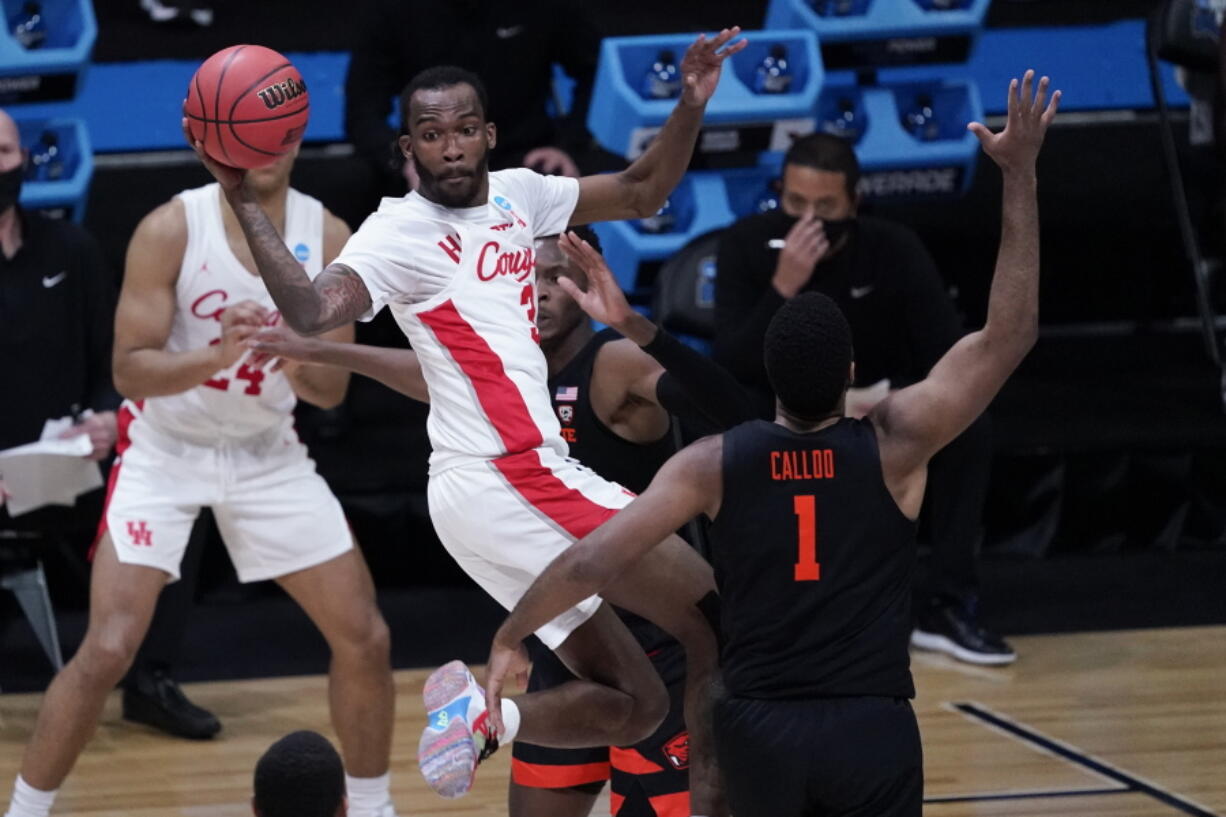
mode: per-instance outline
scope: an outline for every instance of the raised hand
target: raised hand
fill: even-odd
[[[784,246],[780,252],[772,282],[777,291],[786,298],[794,297],[808,284],[814,272],[816,264],[829,252],[830,244],[825,234],[823,222],[810,214],[805,214],[791,227],[785,238]]]
[[[224,191],[235,190],[241,186],[245,178],[245,170],[232,167],[217,162],[207,155],[201,142],[193,138],[187,120],[185,116],[181,122],[186,142],[195,152],[205,166],[218,182]]]
[[[1055,118],[1062,94],[1059,90],[1055,91],[1048,102],[1049,77],[1044,76],[1039,80],[1037,92],[1033,89],[1035,72],[1027,70],[1020,84],[1016,77],[1011,81],[1008,93],[1008,110],[1006,127],[1000,134],[993,134],[983,123],[971,122],[968,127],[978,138],[985,152],[1005,171],[1033,169],[1048,127]]]
[[[682,101],[689,105],[705,105],[714,93],[719,81],[722,65],[725,59],[745,48],[749,42],[743,39],[729,45],[730,41],[741,33],[740,26],[722,30],[715,38],[709,39],[703,33],[687,50],[679,66],[683,79]]]
[[[588,242],[580,238],[572,231],[559,236],[558,246],[571,262],[586,274],[588,286],[585,292],[569,277],[559,277],[558,285],[595,321],[619,328],[635,314],[603,258]]]

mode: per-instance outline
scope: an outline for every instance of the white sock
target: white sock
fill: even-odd
[[[499,744],[505,746],[513,742],[519,730],[521,722],[521,715],[517,705],[514,701],[508,698],[503,698],[501,702],[501,714],[505,728],[504,733],[498,736]]]
[[[390,772],[379,777],[367,778],[358,778],[345,775],[349,817],[383,817],[384,810],[390,803]]]
[[[15,783],[12,800],[5,817],[48,817],[58,790],[44,791],[36,789],[28,784],[19,774]]]

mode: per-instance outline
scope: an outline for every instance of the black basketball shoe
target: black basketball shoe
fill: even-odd
[[[198,740],[210,739],[221,730],[221,723],[212,713],[190,702],[174,679],[159,668],[148,672],[141,672],[124,684],[122,710],[124,719],[144,724],[176,736]]]
[[[930,598],[926,604],[920,604],[917,613],[917,624],[911,636],[911,645],[920,649],[945,653],[961,661],[983,665],[1006,665],[1016,660],[1017,655],[1002,637],[983,628],[978,621],[974,601],[968,603],[951,597],[938,595]]]

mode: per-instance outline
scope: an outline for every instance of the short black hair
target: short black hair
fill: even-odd
[[[488,95],[484,84],[478,75],[472,72],[454,65],[442,65],[425,69],[416,74],[403,89],[400,96],[401,126],[403,134],[409,134],[409,110],[412,97],[418,90],[438,90],[466,84],[474,89],[480,105],[482,117],[488,118]]]
[[[848,140],[830,134],[818,132],[797,138],[790,147],[784,157],[784,167],[796,165],[819,170],[844,174],[846,187],[849,196],[854,200],[861,175],[861,169],[852,145]]]
[[[257,762],[254,775],[254,805],[262,817],[335,817],[345,796],[344,768],[339,754],[326,738],[314,731],[304,730],[290,733],[273,744]]]
[[[767,329],[764,346],[764,362],[771,385],[782,407],[791,415],[801,420],[821,420],[835,411],[848,386],[849,372],[853,357],[851,328],[838,305],[825,294],[809,292],[793,298],[777,311]]]
[[[567,228],[566,232],[574,232],[581,239],[586,241],[599,253],[603,254],[603,250],[598,236],[596,232],[588,226],[583,225],[571,226]],[[561,237],[559,233],[551,236],[546,236],[546,238],[557,239]]]

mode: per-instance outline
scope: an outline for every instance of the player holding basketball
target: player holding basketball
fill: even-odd
[[[724,60],[744,47],[733,28],[711,39],[702,36],[688,49],[681,66],[686,85],[676,108],[648,150],[624,172],[576,180],[542,176],[525,169],[488,172],[488,154],[496,139],[479,79],[459,69],[433,69],[417,76],[401,98],[406,127],[400,145],[420,173],[420,188],[401,199],[386,199],[331,264],[312,282],[278,237],[240,171],[220,166],[196,150],[220,182],[237,214],[264,280],[291,329],[313,335],[389,306],[420,357],[432,400],[428,428],[433,449],[429,490],[430,513],[442,542],[471,576],[508,609],[552,558],[631,501],[629,493],[569,460],[546,389],[547,369],[537,341],[534,239],[575,224],[646,216],[658,211],[685,171]],[[447,797],[467,792],[480,757],[518,734],[535,743],[565,747],[634,744],[654,731],[668,707],[664,686],[626,627],[594,597],[543,625],[538,634],[582,680],[505,702],[503,712],[487,713],[480,689],[463,665],[453,661],[430,677],[425,693],[430,722],[420,744],[419,761],[429,785]],[[703,708],[714,667],[714,635],[697,603],[713,588],[708,566],[687,546],[676,540],[657,549],[657,560],[609,591],[606,598],[663,626],[685,644],[690,665],[688,707]],[[705,718],[690,717],[693,797],[698,811],[719,809]]]
[[[202,506],[211,506],[241,581],[275,579],[308,614],[332,648],[330,701],[348,772],[350,815],[393,816],[387,780],[394,702],[387,628],[375,605],[373,583],[339,506],[297,438],[291,413],[297,398],[325,407],[337,406],[346,391],[348,373],[329,367],[293,366],[277,371],[252,364],[242,341],[278,318],[232,211],[217,184],[183,192],[145,217],[131,239],[116,320],[114,370],[117,389],[128,398],[120,412],[118,453],[93,567],[89,627],[80,649],[47,690],[6,817],[46,817],[58,789],[94,731],[107,696],[125,672],[144,636],[162,586],[175,579],[193,522]],[[305,279],[315,277],[348,239],[348,229],[315,200],[288,187],[296,148],[269,167],[246,173],[246,191],[268,215],[268,227]],[[352,325],[340,324],[328,333],[336,340],[352,340]]]
[[[677,340],[631,308],[598,251],[596,233],[579,226],[569,236],[540,238],[536,243],[538,302],[537,324],[549,373],[548,388],[571,455],[600,475],[636,492],[644,490],[660,466],[675,452],[670,415],[708,427],[727,428],[755,416],[751,403],[734,379],[717,364]],[[683,712],[684,652],[679,643],[639,616],[620,614],[668,688],[670,708],[663,722],[649,738],[629,747],[549,748],[518,740],[514,743],[508,809],[509,817],[587,817],[606,779],[610,784],[613,817],[681,817],[689,814],[688,736]],[[259,354],[301,362],[334,364],[371,377],[416,400],[430,401],[417,352],[301,338],[282,326],[266,328],[246,342]],[[535,639],[528,642],[532,664],[528,691],[546,689],[576,680],[562,662]],[[596,332],[589,317],[611,328]],[[593,246],[580,245],[577,236]]]
[[[1004,171],[1002,236],[985,327],[959,341],[921,382],[888,396],[863,420],[843,418],[844,402],[853,373],[851,330],[835,303],[822,294],[801,295],[778,311],[766,336],[765,362],[778,402],[775,422],[755,421],[698,442],[670,459],[645,493],[620,514],[555,560],[526,593],[497,634],[490,660],[489,705],[497,712],[498,693],[523,640],[534,628],[629,570],[663,535],[700,513],[710,516],[712,553],[723,602],[725,645],[721,662],[728,694],[716,707],[717,746],[733,813],[740,817],[804,817],[808,815],[920,815],[923,789],[920,737],[908,699],[915,695],[907,658],[915,530],[930,458],[981,414],[1034,344],[1038,329],[1039,231],[1035,162],[1060,98],[1058,90],[1046,107],[1048,78],[1042,78],[1035,93],[1031,71],[1010,86],[1006,129],[996,136],[978,122],[971,125],[986,152]]]

